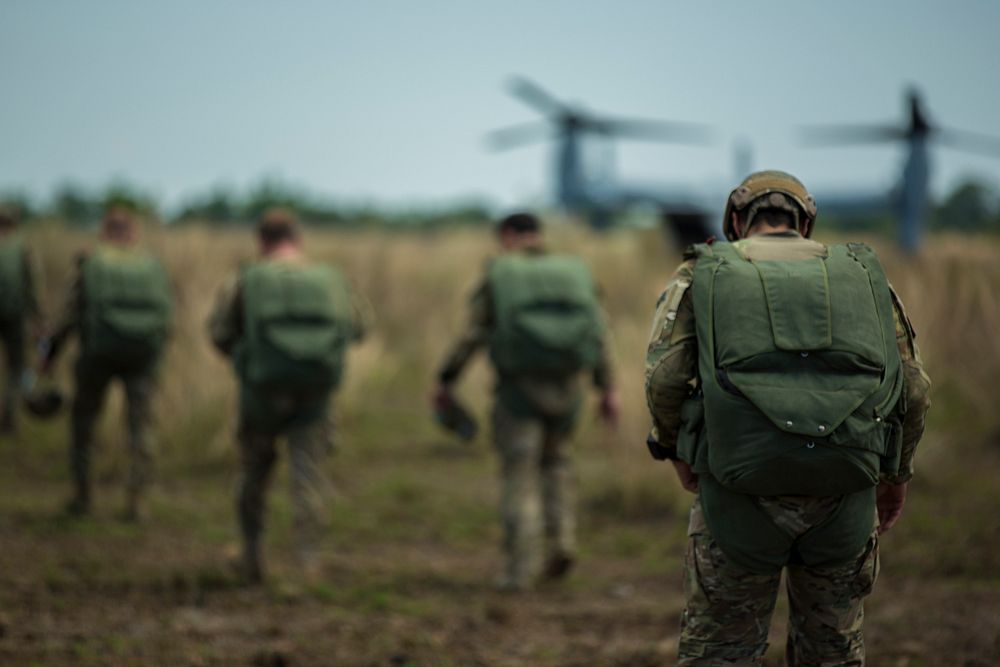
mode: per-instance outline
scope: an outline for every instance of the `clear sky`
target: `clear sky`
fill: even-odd
[[[904,86],[918,84],[934,121],[1000,136],[1000,1],[691,2],[582,0],[276,2],[177,0],[158,2],[0,0],[0,190],[21,189],[40,198],[65,181],[96,188],[117,177],[148,188],[168,207],[218,184],[243,189],[270,175],[337,199],[402,205],[480,196],[503,205],[542,202],[550,192],[550,152],[544,144],[497,154],[486,151],[482,135],[492,128],[535,119],[534,112],[505,93],[502,85],[511,74],[525,74],[562,98],[608,113],[709,123],[716,127],[720,143],[707,149],[624,142],[617,147],[619,179],[668,184],[732,184],[734,141],[743,137],[752,143],[755,166],[793,170],[814,190],[846,185],[876,187],[893,182],[902,153],[895,147],[819,150],[798,147],[795,127],[809,122],[902,121]],[[963,175],[978,174],[1000,185],[1000,161],[941,149],[934,150],[934,189],[941,193]]]

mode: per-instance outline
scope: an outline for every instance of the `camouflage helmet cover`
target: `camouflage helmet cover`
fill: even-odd
[[[817,211],[815,200],[797,178],[785,172],[774,170],[768,170],[753,173],[731,192],[727,202],[723,222],[723,230],[727,240],[734,241],[738,239],[732,220],[732,213],[750,208],[749,213],[753,214],[767,208],[791,211],[795,217],[798,230],[806,237],[811,236],[813,224]],[[758,201],[765,197],[769,198],[765,201]]]

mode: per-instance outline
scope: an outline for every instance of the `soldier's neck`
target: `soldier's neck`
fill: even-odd
[[[303,258],[303,254],[300,245],[293,243],[283,243],[265,249],[261,252],[264,260],[298,260]]]

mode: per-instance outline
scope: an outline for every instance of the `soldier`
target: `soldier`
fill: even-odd
[[[0,435],[14,435],[17,431],[16,413],[18,400],[21,395],[21,377],[24,371],[26,338],[30,328],[32,337],[37,338],[42,326],[37,292],[39,272],[33,255],[17,233],[18,217],[15,209],[0,205],[0,337],[5,353],[5,377],[0,418]]]
[[[244,545],[239,569],[246,580],[254,584],[264,579],[260,548],[266,489],[276,457],[276,439],[287,435],[291,463],[292,493],[299,559],[308,574],[317,571],[316,549],[322,528],[322,505],[328,486],[320,464],[330,449],[329,403],[343,376],[347,344],[363,337],[367,315],[352,296],[347,282],[335,268],[306,260],[296,217],[286,209],[275,208],[264,211],[257,226],[260,260],[241,271],[238,277],[221,290],[208,324],[212,343],[232,360],[240,384],[238,430],[242,469],[236,506]]]
[[[659,300],[647,357],[646,392],[655,428],[648,444],[654,458],[672,460],[683,488],[698,494],[691,513],[685,571],[686,600],[678,658],[681,665],[759,664],[763,655],[782,570],[786,568],[790,613],[787,658],[789,665],[863,665],[862,605],[878,574],[878,535],[890,529],[901,515],[915,449],[923,433],[929,388],[911,326],[873,251],[863,244],[826,245],[810,240],[817,205],[798,180],[782,171],[752,173],[730,196],[723,221],[728,242],[692,246]]]
[[[71,469],[75,492],[66,508],[71,515],[87,514],[91,507],[90,456],[94,426],[110,382],[117,378],[123,382],[127,407],[128,444],[131,456],[124,519],[134,522],[141,517],[143,493],[149,481],[152,463],[151,404],[159,364],[170,329],[171,296],[167,276],[160,262],[140,247],[138,224],[128,206],[112,205],[105,212],[100,226],[98,246],[93,251],[80,253],[76,276],[71,286],[63,313],[50,339],[47,352],[42,361],[42,371],[47,374],[69,335],[79,334],[80,352],[75,365],[75,391],[71,419]]]
[[[545,252],[539,220],[530,214],[520,213],[504,218],[497,227],[502,254],[488,265],[485,278],[471,297],[469,324],[444,361],[433,401],[438,409],[452,401],[452,386],[475,351],[487,345],[497,375],[496,398],[493,420],[495,445],[501,458],[501,510],[507,565],[498,585],[505,590],[524,590],[533,586],[541,573],[552,579],[563,577],[572,566],[575,554],[575,517],[568,444],[581,402],[580,373],[588,370],[601,393],[600,412],[608,422],[615,423],[619,408],[604,340],[604,322],[589,269],[577,258]],[[548,557],[543,566],[540,540],[543,523]]]

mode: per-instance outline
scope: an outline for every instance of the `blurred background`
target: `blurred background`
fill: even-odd
[[[96,517],[72,523],[57,514],[68,491],[66,419],[25,421],[19,440],[0,443],[0,664],[658,665],[672,661],[683,600],[681,574],[689,496],[645,451],[644,353],[653,307],[686,243],[716,232],[727,193],[753,168],[792,171],[817,195],[821,241],[866,240],[878,249],[914,323],[933,386],[933,405],[904,519],[883,541],[882,574],[865,616],[870,665],[993,665],[999,654],[1000,424],[995,395],[1000,369],[1000,117],[1000,89],[994,83],[1000,6],[990,2],[776,3],[560,2],[308,2],[36,3],[0,2],[0,199],[21,208],[25,235],[43,263],[46,312],[55,313],[66,294],[75,253],[92,243],[102,206],[128,200],[143,213],[146,240],[168,265],[177,302],[176,327],[158,393],[158,483],[147,524],[135,528],[114,521],[128,467],[119,394],[114,392],[101,423]],[[433,423],[427,403],[437,363],[464,320],[465,301],[494,245],[490,221],[516,207],[542,212],[553,247],[583,254],[605,290],[626,414],[618,432],[605,431],[588,411],[576,436],[583,561],[568,585],[515,600],[492,592],[490,579],[499,566],[496,472],[486,428],[472,447],[455,443]],[[204,324],[215,290],[254,253],[251,222],[269,204],[291,204],[306,222],[310,254],[339,263],[376,310],[376,330],[355,352],[338,402],[337,453],[327,465],[335,484],[323,582],[301,580],[294,569],[285,470],[272,491],[268,550],[278,576],[263,590],[240,589],[224,566],[237,537],[231,499],[237,466],[232,427],[235,387],[225,363],[209,347]],[[480,359],[459,389],[486,425],[491,401],[489,367]],[[767,664],[780,664],[784,607],[780,606]],[[68,390],[72,355],[65,355],[59,376]]]

